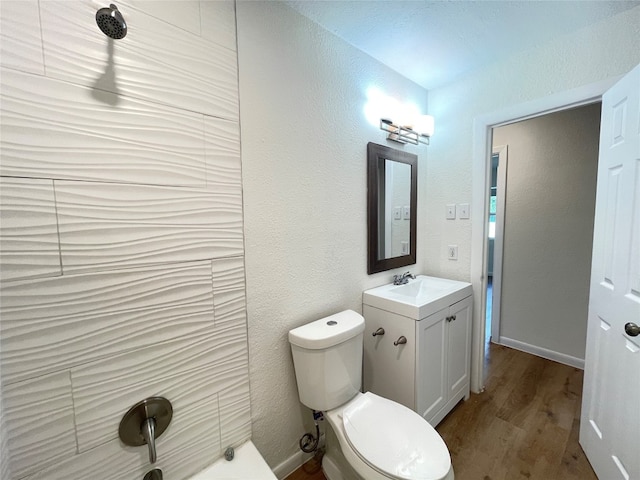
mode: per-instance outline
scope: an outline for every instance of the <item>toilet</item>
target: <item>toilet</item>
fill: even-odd
[[[291,330],[289,335],[300,401],[310,409],[323,412],[330,427],[327,431],[327,451],[323,459],[323,471],[328,480],[454,480],[454,475],[448,450],[443,440],[431,425],[417,413],[402,405],[369,392],[361,393],[364,317],[353,311],[347,310]]]

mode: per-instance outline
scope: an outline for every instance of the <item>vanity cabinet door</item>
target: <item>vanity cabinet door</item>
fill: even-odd
[[[452,305],[449,310],[449,314],[447,318],[447,356],[448,360],[447,373],[447,378],[448,398],[453,398],[464,392],[464,397],[468,398],[468,389],[470,378],[471,323],[472,297],[469,297]]]
[[[363,383],[364,391],[369,391],[402,404],[413,410],[416,410],[415,399],[415,320],[365,305],[363,305],[363,312],[366,319],[364,337],[363,374]],[[403,335],[407,339],[405,344],[393,345]],[[372,335],[380,328],[384,328],[384,335]]]
[[[450,308],[445,308],[415,323],[418,337],[417,366],[416,388],[417,392],[417,412],[430,422],[433,418],[443,407],[447,401],[448,390],[446,383],[446,319]]]

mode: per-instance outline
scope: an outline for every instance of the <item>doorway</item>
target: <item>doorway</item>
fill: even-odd
[[[609,79],[604,81],[584,86],[479,116],[474,119],[474,138],[472,171],[473,177],[473,191],[471,276],[474,288],[474,295],[477,300],[474,304],[474,320],[476,324],[473,330],[472,347],[472,368],[471,387],[473,392],[481,392],[484,386],[485,334],[487,287],[488,280],[486,267],[488,251],[487,233],[488,225],[488,206],[487,193],[490,187],[490,171],[488,159],[491,153],[492,135],[493,128],[551,113],[585,105],[600,101],[603,93],[614,84],[616,79]],[[492,308],[495,312],[496,305],[494,289]],[[495,288],[495,270],[493,281]]]
[[[580,368],[584,365],[587,314],[599,141],[600,103],[594,103],[492,128],[494,151],[498,150],[497,144],[509,146],[509,169],[499,164],[495,166],[496,196],[489,189],[489,219],[498,217],[498,205],[502,205],[503,230],[496,233],[495,223],[489,222],[488,251],[491,258],[492,229],[496,244],[493,269],[487,264],[487,286],[491,277],[492,296],[487,295],[487,304],[492,303],[494,342],[545,358]],[[492,172],[498,155],[492,155],[491,162]],[[500,300],[495,302],[496,293]]]

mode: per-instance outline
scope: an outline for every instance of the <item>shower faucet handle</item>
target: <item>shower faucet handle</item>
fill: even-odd
[[[156,424],[155,419],[152,417],[144,420],[144,421],[141,427],[141,432],[145,440],[148,445],[149,451],[149,460],[151,464],[155,464],[157,457],[156,452],[155,439],[156,437],[155,432],[155,428]]]
[[[160,397],[150,397],[139,402],[130,409],[123,417],[119,426],[119,437],[124,444],[131,446],[139,446],[147,444],[149,451],[149,460],[152,465],[157,460],[155,439],[161,436],[168,426],[171,420],[173,412],[172,405],[166,398]]]

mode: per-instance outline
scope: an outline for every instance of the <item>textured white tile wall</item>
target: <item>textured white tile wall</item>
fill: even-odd
[[[158,464],[168,479],[185,479],[219,458],[228,445],[243,442],[252,435],[249,393],[235,18],[235,2],[122,0],[118,4],[130,27],[126,39],[111,42],[99,30],[92,17],[107,3],[90,0],[65,1],[1,1],[0,233],[0,353],[2,390],[0,396],[2,479],[80,480],[88,477],[115,480],[141,478],[150,468],[146,447],[126,447],[116,438],[120,418],[135,402],[152,395],[166,396],[174,405],[174,421],[158,441]]]
[[[63,271],[67,272],[103,268],[111,268],[167,262],[187,262],[209,257],[213,251],[218,256],[233,256],[242,255],[243,248],[242,231],[242,208],[240,191],[233,193],[217,193],[214,188],[209,190],[150,186],[60,182],[56,181],[56,197]]]
[[[41,276],[53,276],[61,274],[61,270],[53,185],[53,180],[41,180],[0,177],[0,235],[3,239],[0,255],[0,278],[5,280]]]
[[[141,184],[206,186],[206,166],[203,115],[94,89],[8,69],[3,69],[0,97],[3,121],[0,129],[3,160],[0,169],[2,175]]]
[[[50,464],[55,463],[58,458],[63,458],[74,454],[76,450],[76,442],[74,431],[73,399],[71,393],[71,380],[68,370],[34,378],[6,386],[4,390],[5,402],[6,428],[9,435],[9,447],[11,454],[11,465],[15,476],[19,478],[27,474],[35,472]]]
[[[4,414],[3,399],[3,390],[0,383],[0,480],[10,480],[12,476],[10,465],[10,455],[8,441],[8,434],[6,428],[6,423]]]
[[[40,26],[40,16],[38,6],[38,0],[3,0],[0,4],[0,63],[4,66],[8,66],[23,71],[44,74],[44,65],[42,47],[42,38]]]
[[[49,76],[107,91],[232,120],[238,120],[237,69],[237,57],[235,51],[169,23],[137,9],[120,7],[127,23],[129,34],[121,41],[114,41],[103,35],[97,37],[94,19],[97,8],[105,5],[91,0],[65,2],[62,9],[58,0],[41,0],[41,17],[46,19],[42,25],[42,33],[46,71]],[[169,17],[172,10],[182,8],[182,2],[175,1],[163,7],[162,2],[152,2],[152,10],[163,9]],[[216,34],[207,25],[208,35]],[[135,4],[144,7],[145,1]]]

